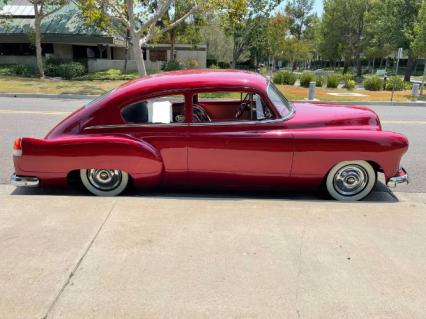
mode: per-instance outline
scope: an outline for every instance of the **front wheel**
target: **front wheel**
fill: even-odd
[[[123,192],[126,188],[128,183],[129,178],[127,173],[119,170],[101,169],[80,169],[80,175],[83,185],[93,194],[99,196],[114,196],[118,195]]]
[[[376,171],[374,169],[367,161],[346,161],[336,164],[330,171],[327,176],[326,185],[328,192],[334,199],[341,201],[357,201],[366,197],[373,189],[376,183],[377,177]]]

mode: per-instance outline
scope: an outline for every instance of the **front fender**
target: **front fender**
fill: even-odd
[[[66,174],[74,170],[94,168],[117,169],[124,171],[130,174],[136,184],[140,185],[145,184],[153,184],[158,183],[161,179],[163,168],[163,162],[160,153],[150,144],[142,140],[138,140],[125,135],[86,135],[82,136],[62,137],[47,140],[45,139],[22,138],[22,156],[14,158],[17,172],[26,175],[39,176],[35,173]]]
[[[408,149],[408,139],[403,135],[398,133],[383,131],[351,130],[313,130],[309,131],[294,131],[295,143],[295,152],[292,172],[292,176],[312,176],[323,177],[333,166],[342,161],[359,160],[364,160],[376,163],[381,169],[387,178],[395,175],[399,170],[401,158]]]

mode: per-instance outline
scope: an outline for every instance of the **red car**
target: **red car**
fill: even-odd
[[[125,84],[77,110],[52,129],[44,139],[22,138],[16,140],[14,146],[15,173],[10,180],[17,186],[66,186],[70,177],[78,176],[86,188],[95,195],[118,195],[131,183],[137,187],[150,187],[159,185],[251,188],[292,189],[312,189],[324,187],[332,197],[338,200],[361,200],[373,190],[379,172],[383,172],[387,183],[409,182],[407,174],[400,166],[401,158],[408,148],[407,138],[401,134],[383,131],[378,116],[367,108],[305,103],[290,103],[276,86],[264,77],[256,73],[231,70],[190,70],[157,74],[138,79]]]

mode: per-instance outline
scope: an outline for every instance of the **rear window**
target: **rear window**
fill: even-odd
[[[167,124],[184,122],[184,95],[173,95],[171,96],[161,97],[143,100],[129,105],[125,107],[121,110],[121,116],[126,123],[133,124]]]

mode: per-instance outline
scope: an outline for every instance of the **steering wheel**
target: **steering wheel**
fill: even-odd
[[[240,119],[246,110],[250,108],[251,101],[250,100],[250,93],[247,93],[243,100],[242,101],[238,110],[235,116],[236,119]]]
[[[194,104],[193,107],[193,121],[198,123],[203,122],[212,122],[212,121],[207,112],[200,106],[196,104]]]

